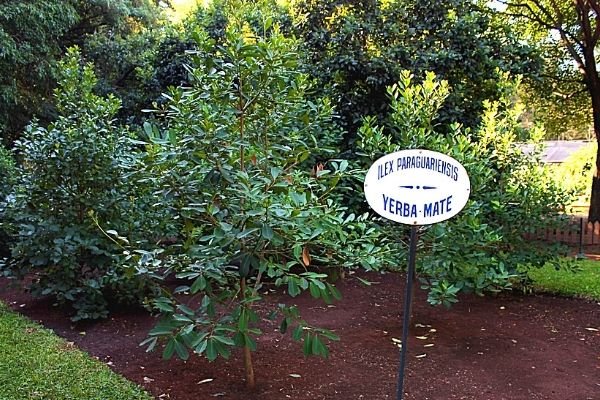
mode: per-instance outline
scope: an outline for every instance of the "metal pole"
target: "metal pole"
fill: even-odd
[[[408,337],[410,320],[412,296],[413,280],[415,273],[415,262],[417,242],[417,226],[413,225],[411,228],[407,276],[406,281],[404,305],[403,328],[401,347],[401,355],[398,375],[397,394],[397,400],[402,400],[404,393],[403,387],[406,362],[406,356],[408,349]]]
[[[584,257],[585,259],[585,255],[583,251],[583,234],[584,228],[583,217],[580,217],[579,237],[579,252],[577,256],[577,258],[583,259]]]

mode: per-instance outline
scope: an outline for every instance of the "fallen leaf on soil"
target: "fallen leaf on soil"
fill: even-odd
[[[309,266],[311,262],[311,259],[309,251],[307,247],[306,246],[303,248],[302,255],[302,260],[304,264],[304,266]]]
[[[205,379],[204,379],[198,382],[197,384],[202,384],[210,382],[214,380],[215,379],[209,378]]]

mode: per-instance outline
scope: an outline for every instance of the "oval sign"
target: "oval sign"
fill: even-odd
[[[400,151],[383,156],[374,162],[367,172],[364,182],[364,189],[367,202],[375,212],[383,217],[403,224],[414,225],[428,225],[443,221],[452,217],[462,210],[468,200],[470,192],[470,180],[464,167],[453,158],[444,154],[432,151],[420,149]]]

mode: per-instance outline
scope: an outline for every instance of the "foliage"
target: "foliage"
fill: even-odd
[[[533,114],[534,119],[543,122],[549,138],[589,138],[592,134],[592,114],[589,94],[585,89],[586,80],[582,78],[583,67],[587,62],[583,57],[584,49],[587,45],[583,33],[583,25],[577,14],[575,2],[549,2],[545,0],[530,0],[522,2],[502,1],[509,7],[499,15],[505,19],[505,24],[512,24],[520,34],[523,40],[538,48],[543,59],[542,71],[534,77],[526,76],[526,87],[521,93]]]
[[[486,102],[481,125],[473,132],[457,124],[452,125],[450,133],[444,136],[438,134],[434,123],[438,110],[449,90],[448,82],[436,80],[434,73],[428,73],[422,84],[414,84],[412,75],[405,70],[397,84],[388,89],[393,111],[388,129],[377,127],[372,118],[366,119],[361,131],[361,148],[371,157],[362,161],[366,164],[382,154],[408,148],[424,148],[451,155],[465,166],[471,180],[471,197],[464,210],[451,220],[422,228],[421,235],[425,248],[420,261],[420,274],[425,287],[429,289],[429,303],[449,305],[456,301],[456,294],[461,291],[485,292],[510,288],[512,284],[527,280],[526,269],[544,265],[556,253],[544,251],[542,245],[525,239],[524,235],[545,227],[554,226],[560,222],[559,212],[563,210],[568,199],[559,185],[536,157],[523,154],[515,144],[516,132],[522,107],[511,103],[512,85],[505,80],[502,90],[507,94],[498,102]],[[539,131],[534,137],[542,137]]]
[[[97,400],[106,399],[137,400],[148,400],[152,398],[135,385],[112,372],[107,366],[75,348],[72,344],[58,337],[49,330],[31,322],[11,311],[4,305],[0,303],[0,352],[2,356],[2,367],[0,371],[0,398],[17,400],[34,399],[84,399]]]
[[[597,144],[590,142],[588,145],[573,153],[562,163],[556,167],[555,174],[557,181],[562,182],[564,189],[567,193],[571,193],[576,196],[585,203],[589,203],[589,194],[594,171],[593,160],[597,150]]]
[[[0,144],[0,260],[9,254],[9,233],[11,225],[5,215],[8,204],[12,200],[13,188],[16,178],[16,169],[14,160],[10,152]]]
[[[283,288],[292,298],[305,291],[328,302],[341,296],[327,276],[347,267],[376,268],[392,255],[386,241],[365,217],[346,213],[331,194],[341,176],[350,172],[346,161],[333,159],[319,164],[316,157],[330,154],[329,150],[317,143],[315,137],[332,130],[330,101],[311,102],[305,98],[308,87],[307,76],[299,72],[297,43],[281,34],[275,25],[269,35],[261,36],[265,28],[254,31],[244,18],[248,9],[255,12],[257,6],[231,0],[227,5],[228,21],[223,45],[218,45],[204,31],[196,30],[197,52],[193,55],[190,70],[192,87],[173,91],[163,112],[168,114],[168,128],[146,126],[152,141],[148,146],[147,179],[152,181],[160,207],[169,210],[181,227],[180,240],[159,256],[163,264],[175,271],[182,284],[172,295],[158,298],[153,305],[164,314],[161,322],[150,332],[149,347],[153,348],[161,336],[167,340],[163,355],[188,358],[190,350],[211,360],[219,356],[229,357],[231,345],[244,348],[247,384],[254,385],[250,351],[256,349],[255,337],[262,333],[256,326],[259,316],[254,309],[261,300],[264,282]],[[281,332],[291,331],[294,339],[303,342],[304,354],[328,355],[325,341],[338,338],[331,331],[310,325],[300,317],[295,307],[282,305],[273,310],[273,317],[281,316]]]
[[[497,91],[498,70],[516,73],[533,72],[537,69],[537,59],[530,48],[519,43],[506,26],[500,24],[490,16],[488,10],[469,0],[445,0],[434,5],[424,2],[403,0],[381,1],[360,0],[351,2],[339,1],[298,0],[292,3],[295,32],[304,42],[307,58],[306,69],[317,81],[319,86],[333,101],[341,118],[342,126],[348,130],[346,145],[353,142],[364,115],[375,115],[382,124],[390,110],[385,88],[396,82],[401,70],[407,69],[422,79],[424,71],[433,71],[452,85],[453,91],[446,98],[445,103],[438,113],[438,120],[443,123],[458,121],[467,126],[476,126],[485,99],[496,99],[501,95]]]
[[[56,104],[62,115],[46,129],[33,122],[15,145],[20,161],[15,203],[7,210],[18,231],[10,262],[4,269],[3,274],[20,279],[34,277],[31,287],[33,295],[52,295],[61,303],[70,302],[78,312],[74,319],[105,317],[109,299],[128,300],[143,295],[145,287],[143,281],[135,276],[134,271],[120,267],[114,255],[120,252],[118,244],[99,233],[95,221],[103,221],[113,228],[128,231],[139,228],[140,222],[126,219],[136,206],[128,195],[127,177],[119,162],[126,159],[133,150],[126,133],[114,127],[114,117],[120,102],[112,96],[101,98],[92,93],[96,80],[91,65],[80,65],[79,51],[70,48],[67,58],[59,64],[61,70],[60,87],[56,92]]]
[[[84,58],[93,64],[95,73],[98,79],[95,89],[95,93],[101,96],[112,94],[119,98],[121,105],[117,116],[120,120],[130,124],[141,125],[142,115],[141,110],[149,107],[152,100],[156,100],[162,91],[166,91],[166,86],[156,87],[152,77],[154,66],[157,62],[163,62],[159,50],[164,37],[169,34],[167,28],[154,30],[150,29],[127,35],[114,35],[108,36],[96,35],[87,39],[84,50]]]
[[[530,271],[529,274],[533,282],[533,286],[537,291],[558,294],[571,297],[572,296],[586,298],[592,300],[600,300],[600,266],[598,261],[590,260],[577,260],[573,266],[573,260],[567,260],[560,263],[558,268],[554,265],[546,265],[542,268]]]
[[[141,27],[155,23],[158,13],[154,3],[149,0],[84,0],[36,0],[28,1],[8,0],[0,3],[0,46],[2,53],[0,60],[0,134],[6,144],[11,143],[18,134],[34,115],[46,122],[55,118],[55,111],[51,99],[52,91],[56,84],[57,63],[65,48],[75,44],[79,45],[85,50],[87,39],[97,37],[119,37],[138,31]]]
[[[20,129],[24,126],[35,109],[39,107],[44,95],[50,91],[53,74],[53,60],[60,56],[61,49],[59,39],[77,22],[77,14],[72,5],[61,1],[44,1],[40,0],[31,2],[11,1],[3,2],[0,6],[0,45],[3,55],[0,59],[0,91],[1,95],[0,108],[0,131]],[[35,87],[36,90],[22,90]]]
[[[598,72],[598,56],[597,51],[600,38],[600,2],[596,0],[574,0],[570,2],[557,2],[550,0],[528,0],[524,1],[502,0],[507,5],[506,14],[510,22],[525,27],[531,32],[534,39],[538,39],[547,50],[546,63],[548,71],[546,84],[542,95],[546,97],[549,91],[566,100],[572,99],[576,101],[575,106],[581,114],[590,111],[593,124],[593,131],[597,141],[600,141],[600,76]],[[593,223],[600,221],[600,157],[598,153],[595,158],[596,172],[593,176],[588,220]]]

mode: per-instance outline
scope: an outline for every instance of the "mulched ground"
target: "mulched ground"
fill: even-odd
[[[198,356],[186,362],[177,360],[163,361],[159,352],[147,353],[139,345],[155,321],[142,311],[119,311],[106,321],[73,325],[65,312],[52,306],[48,300],[33,300],[27,295],[6,287],[6,281],[0,281],[0,297],[14,309],[41,323],[109,365],[112,369],[143,386],[158,399],[197,400],[224,399],[265,400],[285,399],[306,400],[395,399],[399,350],[393,339],[401,339],[404,276],[396,274],[364,274],[360,276],[377,283],[367,288],[351,276],[338,284],[345,299],[329,307],[305,295],[293,300],[311,323],[335,330],[342,339],[330,346],[331,355],[328,360],[302,357],[300,346],[279,333],[276,324],[266,320],[261,323],[265,333],[259,340],[259,349],[254,355],[258,386],[253,393],[244,388],[241,354],[237,351],[231,358],[210,363]],[[405,391],[405,400],[475,399],[480,400],[600,400],[600,303],[547,296],[525,296],[515,293],[489,297],[464,296],[452,309],[428,306],[424,292],[417,291],[413,307]],[[268,301],[275,303],[283,298],[275,294]]]

